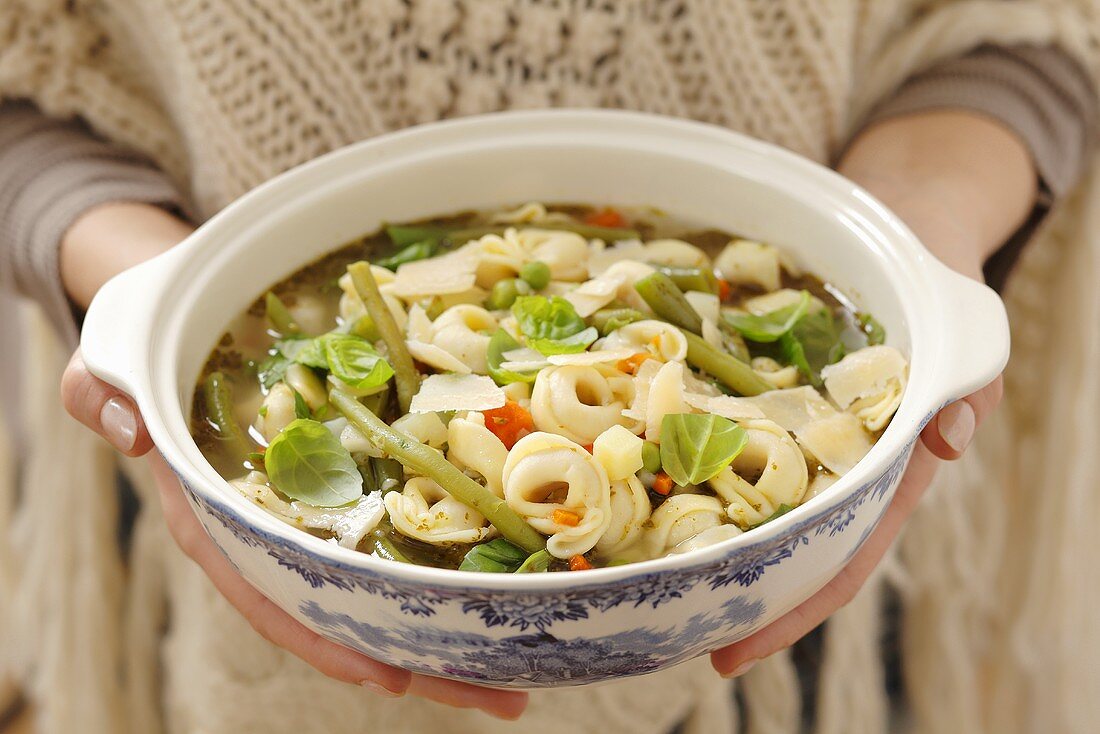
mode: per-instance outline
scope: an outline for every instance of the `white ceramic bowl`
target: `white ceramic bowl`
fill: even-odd
[[[96,298],[85,321],[81,347],[91,372],[134,395],[157,446],[180,477],[207,532],[246,578],[278,605],[323,636],[412,671],[505,687],[532,688],[583,684],[662,669],[746,636],[805,600],[834,576],[874,529],[895,489],[921,427],[941,406],[986,384],[1003,369],[1010,348],[1005,312],[994,292],[949,270],[932,257],[898,219],[864,191],[833,172],[789,152],[715,127],[629,112],[555,111],[503,114],[429,125],[350,146],[279,176],[229,206],[171,252],[114,278]],[[694,553],[582,573],[503,575],[449,571],[388,562],[338,547],[279,522],[231,489],[204,459],[188,432],[189,408],[198,371],[228,322],[269,286],[308,262],[386,222],[532,201],[655,206],[683,218],[775,244],[794,253],[809,270],[838,285],[886,326],[890,342],[911,357],[911,380],[896,417],[868,455],[829,490],[762,528]]]

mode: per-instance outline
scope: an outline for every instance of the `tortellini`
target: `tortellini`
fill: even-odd
[[[595,546],[601,553],[610,554],[618,552],[630,547],[640,536],[644,526],[651,514],[651,505],[647,491],[635,475],[631,475],[624,479],[610,483],[610,524]]]
[[[645,245],[644,259],[650,262],[668,266],[688,268],[693,267],[704,267],[709,265],[710,259],[703,250],[689,243],[676,239],[658,239],[649,241]]]
[[[668,497],[650,516],[650,527],[646,529],[643,541],[651,558],[664,555],[681,544],[708,530],[723,525],[723,507],[717,498],[705,495],[693,494],[680,494]]]
[[[433,544],[476,543],[486,538],[491,530],[483,516],[455,499],[433,480],[427,477],[413,477],[407,481],[402,492],[390,491],[384,497],[385,507],[395,530],[407,537]]]
[[[261,472],[253,471],[243,477],[230,482],[237,490],[260,506],[277,515],[286,522],[297,527],[331,532],[340,546],[354,550],[366,535],[375,528],[384,515],[384,508],[381,493],[377,491],[365,494],[349,506],[330,508],[320,508],[298,501],[287,502],[269,487],[267,476]]]
[[[486,351],[492,334],[498,327],[497,319],[483,307],[471,305],[457,305],[446,310],[432,323],[432,334],[431,343],[445,350],[467,365],[474,374],[488,374]]]
[[[715,266],[725,280],[734,284],[745,284],[758,286],[768,291],[776,291],[780,286],[781,264],[779,251],[772,246],[749,240],[740,239],[731,241],[720,254],[715,262]]]
[[[613,331],[594,345],[594,349],[602,350],[629,349],[636,353],[648,353],[662,361],[683,361],[687,354],[687,339],[679,329],[666,322],[655,320],[643,320],[628,324]]]
[[[749,438],[746,446],[731,464],[710,481],[710,485],[721,498],[728,503],[727,514],[731,520],[744,529],[763,522],[783,504],[793,507],[799,504],[808,486],[808,471],[805,459],[796,443],[784,429],[770,420],[753,420],[741,423]],[[756,477],[755,482],[748,481],[745,477]]]
[[[476,258],[476,284],[483,288],[491,288],[493,284],[503,278],[514,277],[528,261],[540,261],[549,266],[552,280],[578,282],[587,279],[588,240],[574,232],[527,227],[520,229],[508,228],[503,235],[488,234],[460,249]]]
[[[623,416],[623,411],[634,400],[634,382],[631,377],[610,366],[598,364],[589,366],[574,365],[545,368],[538,373],[531,400],[531,412],[535,427],[540,431],[557,434],[582,445],[589,445],[602,433],[613,425],[621,425],[633,429],[637,423]]]
[[[854,413],[869,431],[880,431],[894,414],[900,404],[907,377],[907,365],[904,358],[896,348],[883,345],[865,347],[848,354],[840,362],[823,368],[822,374],[827,392],[840,408]]]
[[[508,450],[500,439],[484,426],[484,417],[481,413],[473,412],[465,418],[453,418],[447,426],[448,446],[447,458],[459,468],[476,473],[484,479],[486,487],[499,497],[503,497],[503,468],[508,455]]]
[[[509,453],[503,469],[504,496],[506,503],[536,530],[548,536],[547,549],[553,557],[564,559],[590,551],[607,531],[612,522],[610,484],[604,469],[583,447],[564,437],[539,431],[528,435],[519,440]]]

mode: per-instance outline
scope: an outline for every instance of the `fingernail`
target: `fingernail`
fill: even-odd
[[[741,663],[730,672],[721,676],[724,678],[737,678],[747,673],[758,661],[757,659],[748,659]]]
[[[124,452],[132,449],[136,443],[137,425],[132,408],[126,400],[117,396],[111,398],[104,403],[100,413],[100,422],[106,437],[116,448]]]
[[[401,693],[390,690],[375,681],[367,679],[360,682],[360,686],[380,696],[388,698],[396,698],[401,697]]]
[[[940,412],[938,422],[938,429],[943,440],[954,450],[961,453],[966,449],[973,437],[976,426],[976,417],[972,407],[964,400],[960,400],[947,406]]]

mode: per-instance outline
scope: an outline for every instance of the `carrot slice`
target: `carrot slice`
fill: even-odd
[[[656,474],[653,489],[657,493],[661,495],[667,496],[671,491],[673,484],[671,477],[666,473],[662,471]]]
[[[581,518],[579,514],[570,510],[560,509],[555,509],[552,513],[552,520],[557,524],[575,527],[580,524]]]
[[[610,207],[606,207],[598,211],[588,214],[585,218],[585,223],[595,226],[613,228],[623,228],[626,224],[626,220],[620,212]]]
[[[616,366],[619,371],[624,372],[631,375],[635,374],[640,366],[645,360],[653,358],[651,354],[647,352],[640,352],[634,354],[629,357],[619,361]]]
[[[499,408],[484,411],[485,423],[487,429],[500,439],[509,450],[524,435],[534,429],[533,419],[530,413],[516,402],[508,400],[505,405]]]
[[[723,279],[718,279],[719,295],[721,303],[728,301],[732,291],[732,287],[730,283]]]
[[[594,569],[594,566],[582,555],[577,554],[571,557],[569,561],[569,566],[571,571],[578,571]]]

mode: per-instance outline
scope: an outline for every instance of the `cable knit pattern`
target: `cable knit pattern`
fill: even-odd
[[[911,75],[986,42],[1058,44],[1096,71],[1100,16],[1093,0],[832,0],[14,0],[0,2],[0,96],[30,98],[50,116],[82,116],[104,137],[141,151],[172,176],[204,218],[272,175],[347,143],[419,122],[504,109],[553,106],[604,106],[656,111],[726,125],[826,162],[872,106]],[[49,734],[63,731],[156,733],[156,671],[164,672],[166,729],[182,734],[375,728],[395,731],[654,732],[694,712],[693,733],[731,731],[725,686],[699,662],[646,680],[536,696],[530,718],[514,726],[409,700],[382,701],[317,675],[288,654],[262,643],[172,546],[154,512],[139,523],[127,619],[126,692],[107,674],[75,676],[69,636],[79,619],[79,670],[99,671],[113,662],[102,648],[123,635],[116,610],[121,586],[100,517],[93,535],[75,528],[57,538],[25,531],[17,554],[4,548],[3,562],[80,557],[109,589],[70,586],[59,574],[14,580],[21,598],[45,601],[48,616],[29,601],[0,611],[19,634],[17,664],[41,698]],[[1016,517],[1036,505],[1025,489],[969,479],[953,496],[957,528],[944,529],[941,513],[915,520],[906,557],[910,598],[927,623],[911,626],[907,653],[921,732],[1027,732],[1039,721],[1052,732],[1086,732],[1096,708],[1068,706],[1086,699],[1090,662],[1072,660],[1070,633],[1096,635],[1097,626],[1064,602],[1100,549],[1085,521],[1098,509],[1094,483],[1064,467],[1057,487],[1072,503],[1048,503],[1044,518]],[[994,549],[1008,519],[969,509],[992,503],[1013,517],[1009,526],[1023,534],[1039,521],[1044,550],[1035,563],[1019,543],[1013,564],[1036,601],[1023,605],[1007,598],[996,610],[973,601],[970,549]],[[789,660],[781,656],[754,669],[744,686],[751,732],[795,732],[799,692]],[[21,528],[33,528],[63,501],[79,508],[110,487],[108,478],[90,486],[71,464],[42,451],[30,476],[58,494],[37,493],[21,515]],[[92,457],[94,437],[57,431],[56,378],[64,357],[55,353],[34,363],[40,372],[33,403],[50,405],[50,424],[35,427],[35,439]],[[821,710],[835,713],[840,702],[867,701],[861,717],[831,717],[881,732],[883,695],[833,666]],[[830,627],[830,646],[843,650],[869,645],[874,622]],[[1085,256],[1076,274],[1058,271],[1047,281],[1072,283],[1062,298],[1085,294],[1096,263]],[[1033,477],[1061,457],[1057,446],[1027,452],[1000,450],[988,456],[1026,458]],[[978,683],[991,650],[998,651],[997,677],[1014,696],[994,701]],[[171,636],[162,651],[155,648],[161,575],[170,595]],[[1100,414],[1096,389],[1073,402],[1072,381],[1062,380],[1055,405]],[[1097,330],[1077,330],[1056,342],[1097,354]],[[1004,572],[991,552],[980,558],[991,579]],[[1097,434],[1092,430],[1074,444],[1082,453]],[[0,503],[13,504],[12,489],[0,486]],[[1095,324],[1095,297],[1081,317]],[[872,603],[853,611],[873,620]],[[1043,696],[1024,696],[1030,685],[1041,685]],[[1046,638],[1059,642],[1054,653],[1041,646]],[[1035,677],[1047,664],[1060,675]]]

